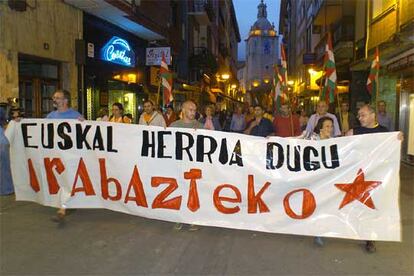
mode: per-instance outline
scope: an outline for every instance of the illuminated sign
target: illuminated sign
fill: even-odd
[[[114,36],[105,45],[101,50],[100,55],[102,60],[108,61],[114,63],[126,66],[133,67],[135,66],[135,54],[127,41],[118,37]]]
[[[167,65],[171,65],[171,51],[170,47],[157,47],[153,48],[146,48],[146,65],[149,66],[160,66],[162,57],[163,53],[164,54]]]

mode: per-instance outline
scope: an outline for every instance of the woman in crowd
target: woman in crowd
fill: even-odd
[[[204,129],[215,130],[221,131],[222,129],[218,118],[214,116],[214,111],[212,106],[210,105],[209,105],[205,107],[205,116],[198,121],[202,124],[203,124]]]
[[[313,133],[310,138],[312,140],[321,140],[328,139],[333,137],[334,122],[332,121],[334,120],[329,117],[321,117],[318,121]],[[315,244],[321,247],[324,245],[324,241],[323,241],[322,237],[315,237],[314,240]]]
[[[112,114],[109,119],[110,122],[125,123],[132,123],[132,120],[128,117],[123,114],[124,113],[124,109],[122,104],[120,103],[114,103],[112,106]]]
[[[108,121],[109,119],[109,113],[108,108],[104,107],[105,108],[101,108],[98,113],[98,118],[97,116],[96,121]]]

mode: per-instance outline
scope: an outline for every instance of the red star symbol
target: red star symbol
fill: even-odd
[[[353,183],[341,184],[334,184],[337,188],[347,193],[346,194],[339,207],[339,210],[345,206],[355,200],[357,200],[364,204],[370,208],[375,209],[374,203],[369,192],[379,186],[383,182],[379,181],[365,181],[364,172],[360,168]]]

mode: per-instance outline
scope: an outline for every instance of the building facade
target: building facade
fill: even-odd
[[[59,1],[27,1],[15,4],[10,1],[2,1],[0,7],[0,102],[8,102],[21,108],[24,112],[24,116],[39,118],[43,117],[53,109],[50,99],[54,91],[58,89],[65,89],[71,92],[72,98],[72,104],[74,108],[78,108],[78,70],[75,57],[75,41],[83,37],[83,19],[82,12]]]
[[[159,65],[148,60],[157,56],[159,64],[161,53],[165,49],[170,70],[173,75],[173,84],[174,104],[177,110],[185,100],[192,99],[201,105],[208,102],[236,102],[237,66],[237,43],[241,41],[232,0],[194,0],[188,1],[170,0],[166,1],[134,0],[95,1],[89,0],[38,1],[25,0],[23,1],[4,1],[0,3],[1,14],[0,69],[0,102],[11,102],[19,105],[26,112],[25,117],[42,117],[53,108],[50,99],[52,92],[61,87],[72,92],[72,105],[85,115],[87,119],[95,119],[100,108],[110,107],[114,102],[121,102],[136,121],[142,109],[142,102],[146,99],[157,100],[159,80],[158,75]],[[216,88],[219,93],[211,92]]]
[[[274,73],[274,67],[276,64],[280,64],[280,45],[278,36],[273,23],[272,25],[267,18],[267,6],[262,0],[258,6],[257,21],[252,26],[250,30],[249,35],[246,41],[246,60],[245,67],[246,73],[245,82],[245,86],[255,100],[266,106],[269,106],[268,96],[272,88]]]
[[[354,41],[360,51],[355,57],[354,61],[351,67],[353,79],[352,84],[360,89],[360,91],[367,91],[358,85],[364,81],[369,65],[373,58],[375,50],[378,47],[380,55],[380,65],[378,99],[375,92],[370,99],[373,104],[383,99],[387,104],[387,112],[393,120],[394,130],[400,130],[404,132],[405,138],[402,144],[402,159],[410,164],[414,164],[414,63],[414,9],[412,9],[414,1],[410,0],[374,1],[366,1],[365,5],[359,2],[356,11],[360,13],[361,17],[365,19],[366,28],[365,33],[360,32]],[[356,93],[358,90],[354,89],[352,97],[357,104],[366,98]],[[365,58],[363,57],[362,50],[365,49]]]
[[[387,112],[392,118],[397,129],[402,130],[407,137],[403,143],[403,160],[412,163],[414,157],[413,153],[414,135],[412,128],[414,115],[412,110],[414,95],[413,73],[414,21],[413,0],[369,0],[365,1],[343,0],[318,0],[304,1],[281,0],[279,32],[283,34],[287,50],[289,75],[294,81],[294,91],[299,97],[302,104],[308,108],[308,112],[312,112],[321,89],[321,83],[323,59],[328,31],[331,32],[337,73],[338,102],[349,102],[352,111],[356,113],[359,106],[369,102],[374,105],[380,100],[384,100],[387,104]],[[366,84],[371,63],[374,57],[374,51],[378,47],[380,54],[380,66],[378,99],[375,92],[372,96],[367,92]],[[338,109],[337,104],[331,104],[331,113]]]

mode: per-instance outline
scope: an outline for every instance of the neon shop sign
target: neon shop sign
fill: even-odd
[[[135,54],[127,41],[118,37],[114,36],[109,40],[101,50],[100,56],[102,60],[126,66],[133,67],[135,66]]]

